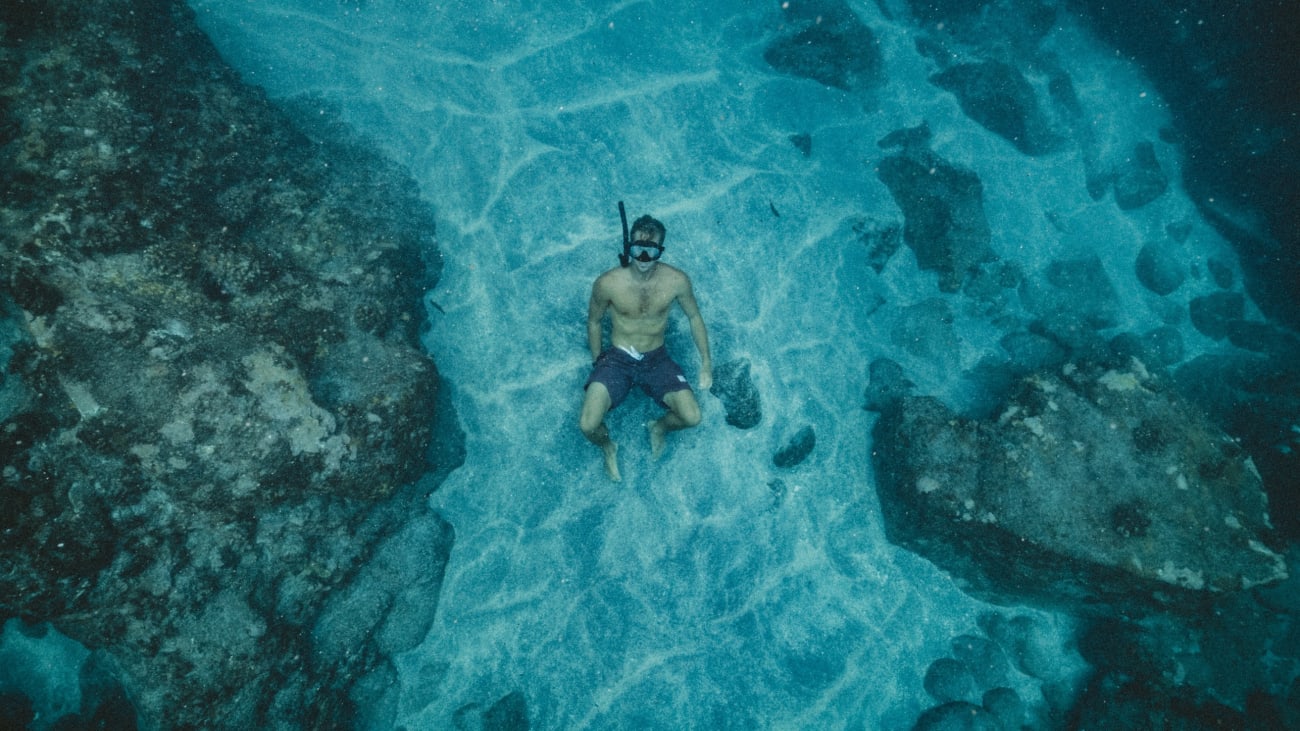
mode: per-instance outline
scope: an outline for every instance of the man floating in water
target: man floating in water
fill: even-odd
[[[579,425],[587,439],[603,450],[606,472],[612,480],[620,480],[616,443],[610,439],[603,417],[621,402],[635,384],[669,412],[646,424],[654,458],[661,456],[668,432],[696,426],[701,420],[701,409],[681,368],[667,354],[664,343],[670,308],[676,301],[689,319],[691,333],[701,360],[698,386],[707,391],[712,385],[711,362],[707,333],[687,274],[660,261],[666,230],[662,223],[647,215],[634,221],[629,238],[623,204],[619,202],[624,228],[624,249],[619,266],[600,275],[592,286],[587,323],[589,347],[595,364],[586,384]],[[610,348],[602,349],[602,323],[607,310],[611,320]]]

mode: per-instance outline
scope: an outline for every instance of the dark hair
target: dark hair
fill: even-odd
[[[654,235],[662,245],[666,236],[666,230],[663,223],[648,215],[644,215],[634,221],[631,227],[631,237],[634,241],[638,231],[645,231]]]

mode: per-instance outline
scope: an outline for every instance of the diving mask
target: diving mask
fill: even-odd
[[[663,246],[652,241],[642,241],[640,242],[632,242],[629,247],[629,255],[631,259],[645,263],[656,261],[660,258],[663,252]]]

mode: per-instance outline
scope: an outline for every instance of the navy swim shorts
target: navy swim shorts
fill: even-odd
[[[611,400],[611,408],[618,406],[626,397],[633,385],[638,386],[664,408],[668,408],[662,399],[669,393],[680,390],[690,390],[690,386],[680,367],[667,355],[666,347],[662,346],[637,358],[618,347],[612,347],[606,350],[598,357],[584,388],[594,382],[601,382],[608,390]]]

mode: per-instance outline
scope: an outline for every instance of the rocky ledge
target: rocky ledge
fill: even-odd
[[[439,267],[431,213],[405,174],[352,144],[306,136],[224,65],[181,1],[12,0],[0,6],[0,280],[0,494],[1,618],[17,617],[29,628],[50,625],[93,651],[98,674],[121,685],[145,728],[347,727],[356,699],[353,681],[417,641],[434,606],[451,533],[438,519],[420,514],[418,479],[428,471],[438,384],[435,367],[419,346],[420,296],[435,282]],[[366,566],[397,533],[418,538],[425,565],[388,570],[387,587]],[[354,585],[374,599],[365,611],[346,612]],[[398,608],[408,622],[393,630]]]
[[[915,550],[969,582],[972,590],[997,600],[1035,599],[1078,612],[1161,608],[1177,610],[1203,605],[1202,599],[1280,581],[1288,576],[1283,558],[1269,547],[1272,531],[1260,476],[1238,444],[1149,374],[1135,359],[1129,368],[1111,369],[1066,366],[1058,372],[1026,377],[995,418],[982,421],[961,418],[933,397],[900,397],[884,409],[875,431],[877,485],[891,540]]]

